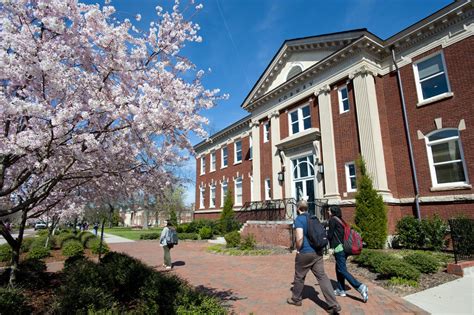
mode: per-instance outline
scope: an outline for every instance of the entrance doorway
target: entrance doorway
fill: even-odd
[[[315,178],[314,159],[312,154],[307,156],[297,158],[292,160],[293,172],[293,197],[298,201],[304,199],[308,201],[309,213],[315,215],[315,201],[316,197],[315,190]]]

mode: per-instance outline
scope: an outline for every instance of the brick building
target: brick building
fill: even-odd
[[[323,200],[328,203],[341,205],[345,218],[353,220],[355,207],[356,161],[360,154],[364,157],[375,187],[383,197],[388,209],[389,231],[393,233],[396,222],[404,215],[427,217],[437,213],[445,219],[460,214],[474,217],[474,195],[470,178],[474,178],[474,90],[471,85],[474,80],[474,9],[471,1],[456,1],[384,41],[366,29],[362,29],[295,39],[285,41],[241,105],[249,115],[196,145],[196,201],[195,218],[218,218],[223,204],[223,196],[228,189],[232,189],[236,211],[261,201],[294,199]]]

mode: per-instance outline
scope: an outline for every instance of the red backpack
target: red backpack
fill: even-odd
[[[361,252],[363,247],[362,238],[358,232],[353,229],[345,222],[341,219],[335,216],[333,217],[337,219],[337,220],[344,228],[344,238],[343,242],[341,242],[343,246],[344,252],[349,255],[359,255]]]

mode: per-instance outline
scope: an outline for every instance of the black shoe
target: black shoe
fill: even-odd
[[[338,304],[337,306],[334,306],[328,309],[326,309],[327,313],[330,314],[339,314],[341,310],[341,308]]]
[[[292,299],[294,298],[288,298],[287,301],[288,304],[296,306],[301,306],[302,304],[302,302],[300,301],[296,301]]]

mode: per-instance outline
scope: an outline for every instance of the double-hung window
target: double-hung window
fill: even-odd
[[[265,178],[265,200],[271,200],[271,181],[268,177],[266,180]]]
[[[210,190],[210,199],[209,204],[210,208],[214,208],[216,204],[216,187],[215,185],[211,185]]]
[[[205,174],[206,164],[206,160],[204,155],[202,158],[201,156],[201,168],[200,173],[201,175]]]
[[[227,194],[228,187],[227,186],[227,181],[223,181],[221,184],[221,207],[225,206],[224,205],[224,201]]]
[[[200,202],[199,206],[201,209],[204,208],[204,201],[205,189],[204,187],[200,187]]]
[[[346,85],[338,89],[338,93],[339,105],[340,113],[344,113],[349,111],[350,108],[349,99],[348,89]]]
[[[356,171],[355,164],[354,162],[350,162],[345,164],[346,182],[347,192],[353,192],[357,190],[356,181]]]
[[[450,88],[443,54],[439,53],[435,55],[425,58],[418,62],[414,63],[414,72],[418,97],[419,102],[425,101],[438,96],[446,95],[450,92]]]
[[[211,172],[216,170],[216,152],[211,152],[210,157],[211,162],[210,169]]]
[[[311,106],[307,105],[306,106],[300,107],[294,110],[289,113],[290,121],[290,126],[291,134],[296,134],[307,129],[311,128],[311,122],[310,107]]]
[[[264,143],[269,142],[270,138],[270,121],[268,121],[264,123],[264,137],[263,141]]]
[[[227,146],[226,146],[221,149],[221,168],[224,168],[228,166],[228,151]]]
[[[242,205],[242,179],[243,178],[239,177],[235,179],[235,205],[239,205],[238,206]]]
[[[427,147],[428,158],[429,162],[432,181],[434,187],[438,187],[458,185],[467,184],[468,182],[465,163],[458,129],[443,129],[430,134],[425,138]]]
[[[238,163],[242,162],[242,144],[241,140],[239,140],[234,143],[234,152],[235,150],[234,157],[234,163]]]

